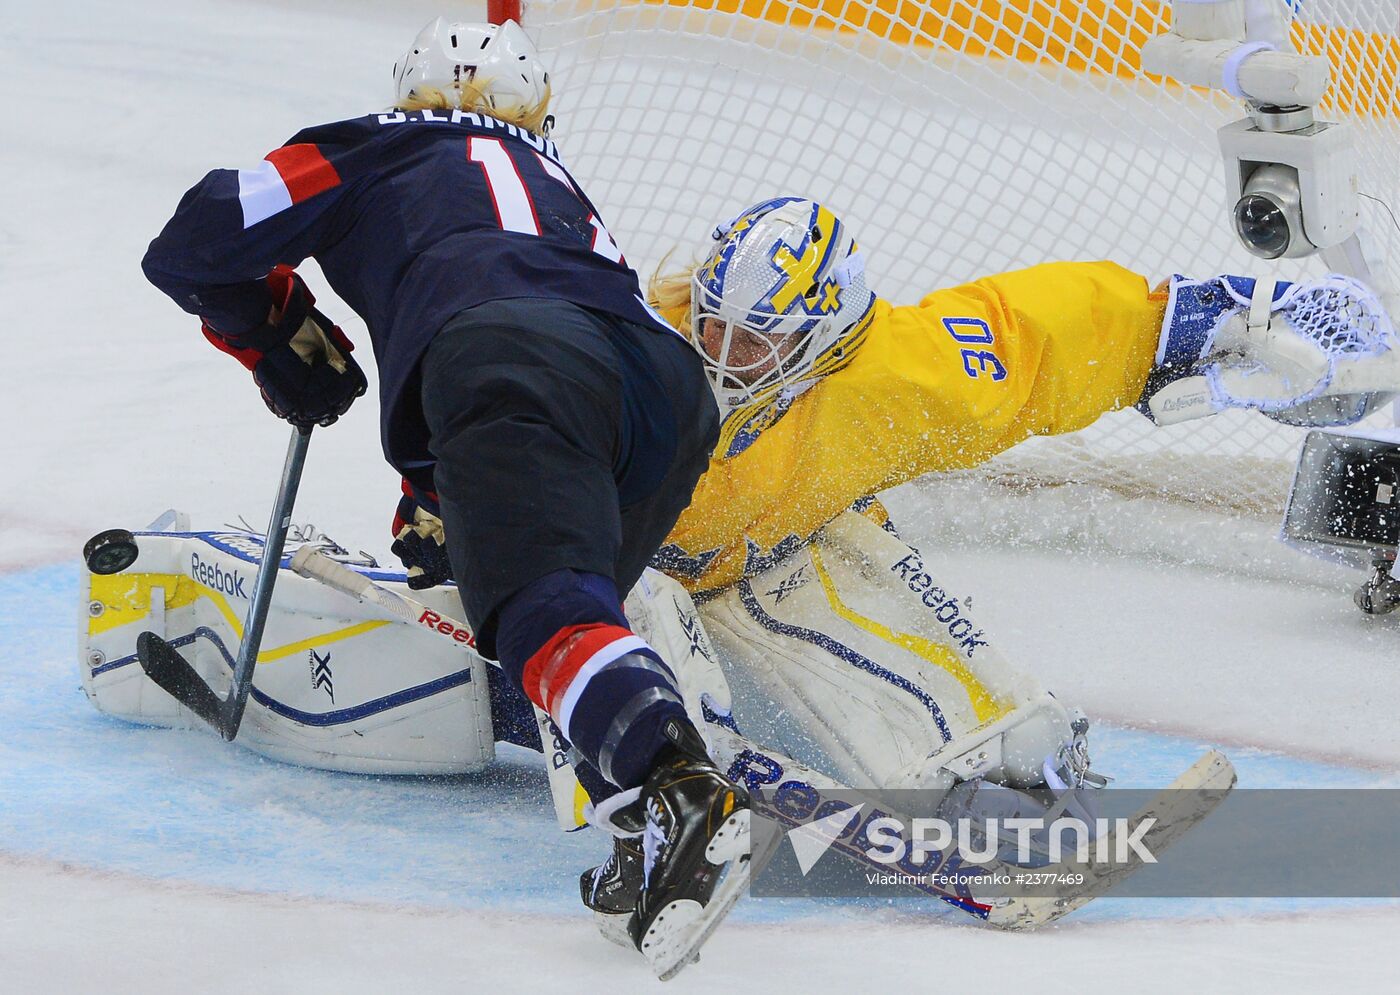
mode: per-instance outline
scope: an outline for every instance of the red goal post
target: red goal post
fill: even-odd
[[[515,20],[518,24],[521,19],[521,0],[487,0],[487,20],[493,24],[500,24],[507,20]]]

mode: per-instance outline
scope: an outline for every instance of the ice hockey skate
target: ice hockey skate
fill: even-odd
[[[618,847],[596,875],[587,871],[582,880],[585,903],[597,913],[620,916],[631,879],[635,880],[638,868],[635,855],[640,848],[640,887],[627,922],[627,936],[662,980],[670,979],[691,961],[740,896],[749,881],[750,800],[746,790],[728,780],[710,758],[701,737],[690,724],[670,720],[662,730],[669,742],[644,785],[599,804],[593,821],[636,842]]]
[[[644,881],[644,857],[639,839],[618,837],[613,840],[613,850],[602,864],[584,871],[580,877],[580,892],[583,903],[592,913],[600,933],[611,942],[630,947],[633,943],[627,929]]]

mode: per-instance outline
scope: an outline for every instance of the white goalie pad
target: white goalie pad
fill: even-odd
[[[678,583],[649,569],[629,595],[624,608],[633,627],[672,665],[691,719],[708,735],[721,725],[734,729],[732,681],[746,731],[781,742],[795,734],[815,744],[827,771],[854,786],[947,786],[955,780],[982,777],[1017,787],[1042,783],[1045,758],[1061,754],[1073,740],[1068,713],[1031,678],[1010,668],[946,578],[935,579],[920,554],[860,515],[847,514],[830,525],[808,548],[698,609]],[[364,773],[434,774],[477,771],[495,756],[486,662],[474,653],[381,614],[287,568],[294,546],[283,562],[238,744],[278,760],[319,768]],[[143,675],[136,657],[136,637],[147,629],[172,642],[219,694],[226,692],[261,548],[261,537],[243,532],[137,532],[140,556],[126,571],[110,576],[84,574],[81,658],[84,689],[99,710],[131,722],[197,728],[201,723]],[[447,616],[461,614],[454,587],[412,593]],[[406,593],[403,573],[350,566],[381,584]],[[570,826],[578,824],[577,790],[561,794]],[[755,730],[749,719],[764,710],[773,730]]]
[[[236,743],[272,758],[306,766],[361,773],[441,774],[478,771],[495,756],[485,661],[472,652],[373,613],[353,599],[296,574],[286,567],[295,544],[284,558],[255,671],[252,694]],[[200,727],[202,723],[145,676],[136,657],[136,636],[149,629],[173,644],[221,696],[227,692],[262,548],[261,536],[237,531],[135,533],[140,556],[125,572],[103,576],[85,572],[80,664],[85,692],[100,711],[132,722],[173,727]],[[419,599],[454,616],[462,610],[454,587],[416,593]],[[403,573],[354,567],[381,584],[406,591]]]
[[[710,723],[727,721],[733,712],[729,686],[700,614],[687,592],[677,581],[649,567],[624,601],[624,611],[634,631],[651,645],[673,669],[688,714],[696,727],[705,735]]]
[[[1074,739],[1068,712],[1033,679],[1008,665],[976,618],[965,597],[909,546],[861,515],[846,512],[809,545],[701,607],[701,614],[719,648],[740,707],[739,721],[753,738],[783,737],[783,729],[757,729],[745,708],[752,700],[767,699],[782,727],[799,726],[822,756],[813,762],[855,787],[947,787],[956,780],[982,777],[1020,788],[1044,783],[1046,758],[1061,758]]]

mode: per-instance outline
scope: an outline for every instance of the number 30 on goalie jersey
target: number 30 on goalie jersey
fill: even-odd
[[[1003,381],[1008,375],[1006,367],[990,348],[981,349],[968,347],[967,343],[992,345],[996,339],[987,321],[979,318],[943,317],[941,321],[945,329],[958,343],[963,344],[961,351],[964,372],[969,378],[977,379],[984,373],[989,373],[992,381]]]

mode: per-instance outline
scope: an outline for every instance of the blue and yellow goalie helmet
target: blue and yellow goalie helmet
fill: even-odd
[[[795,387],[828,372],[872,310],[875,297],[866,285],[862,258],[846,227],[829,208],[810,200],[786,196],[756,204],[713,232],[716,243],[694,275],[691,295],[690,336],[701,354],[721,407],[730,408],[769,397],[786,387]]]

